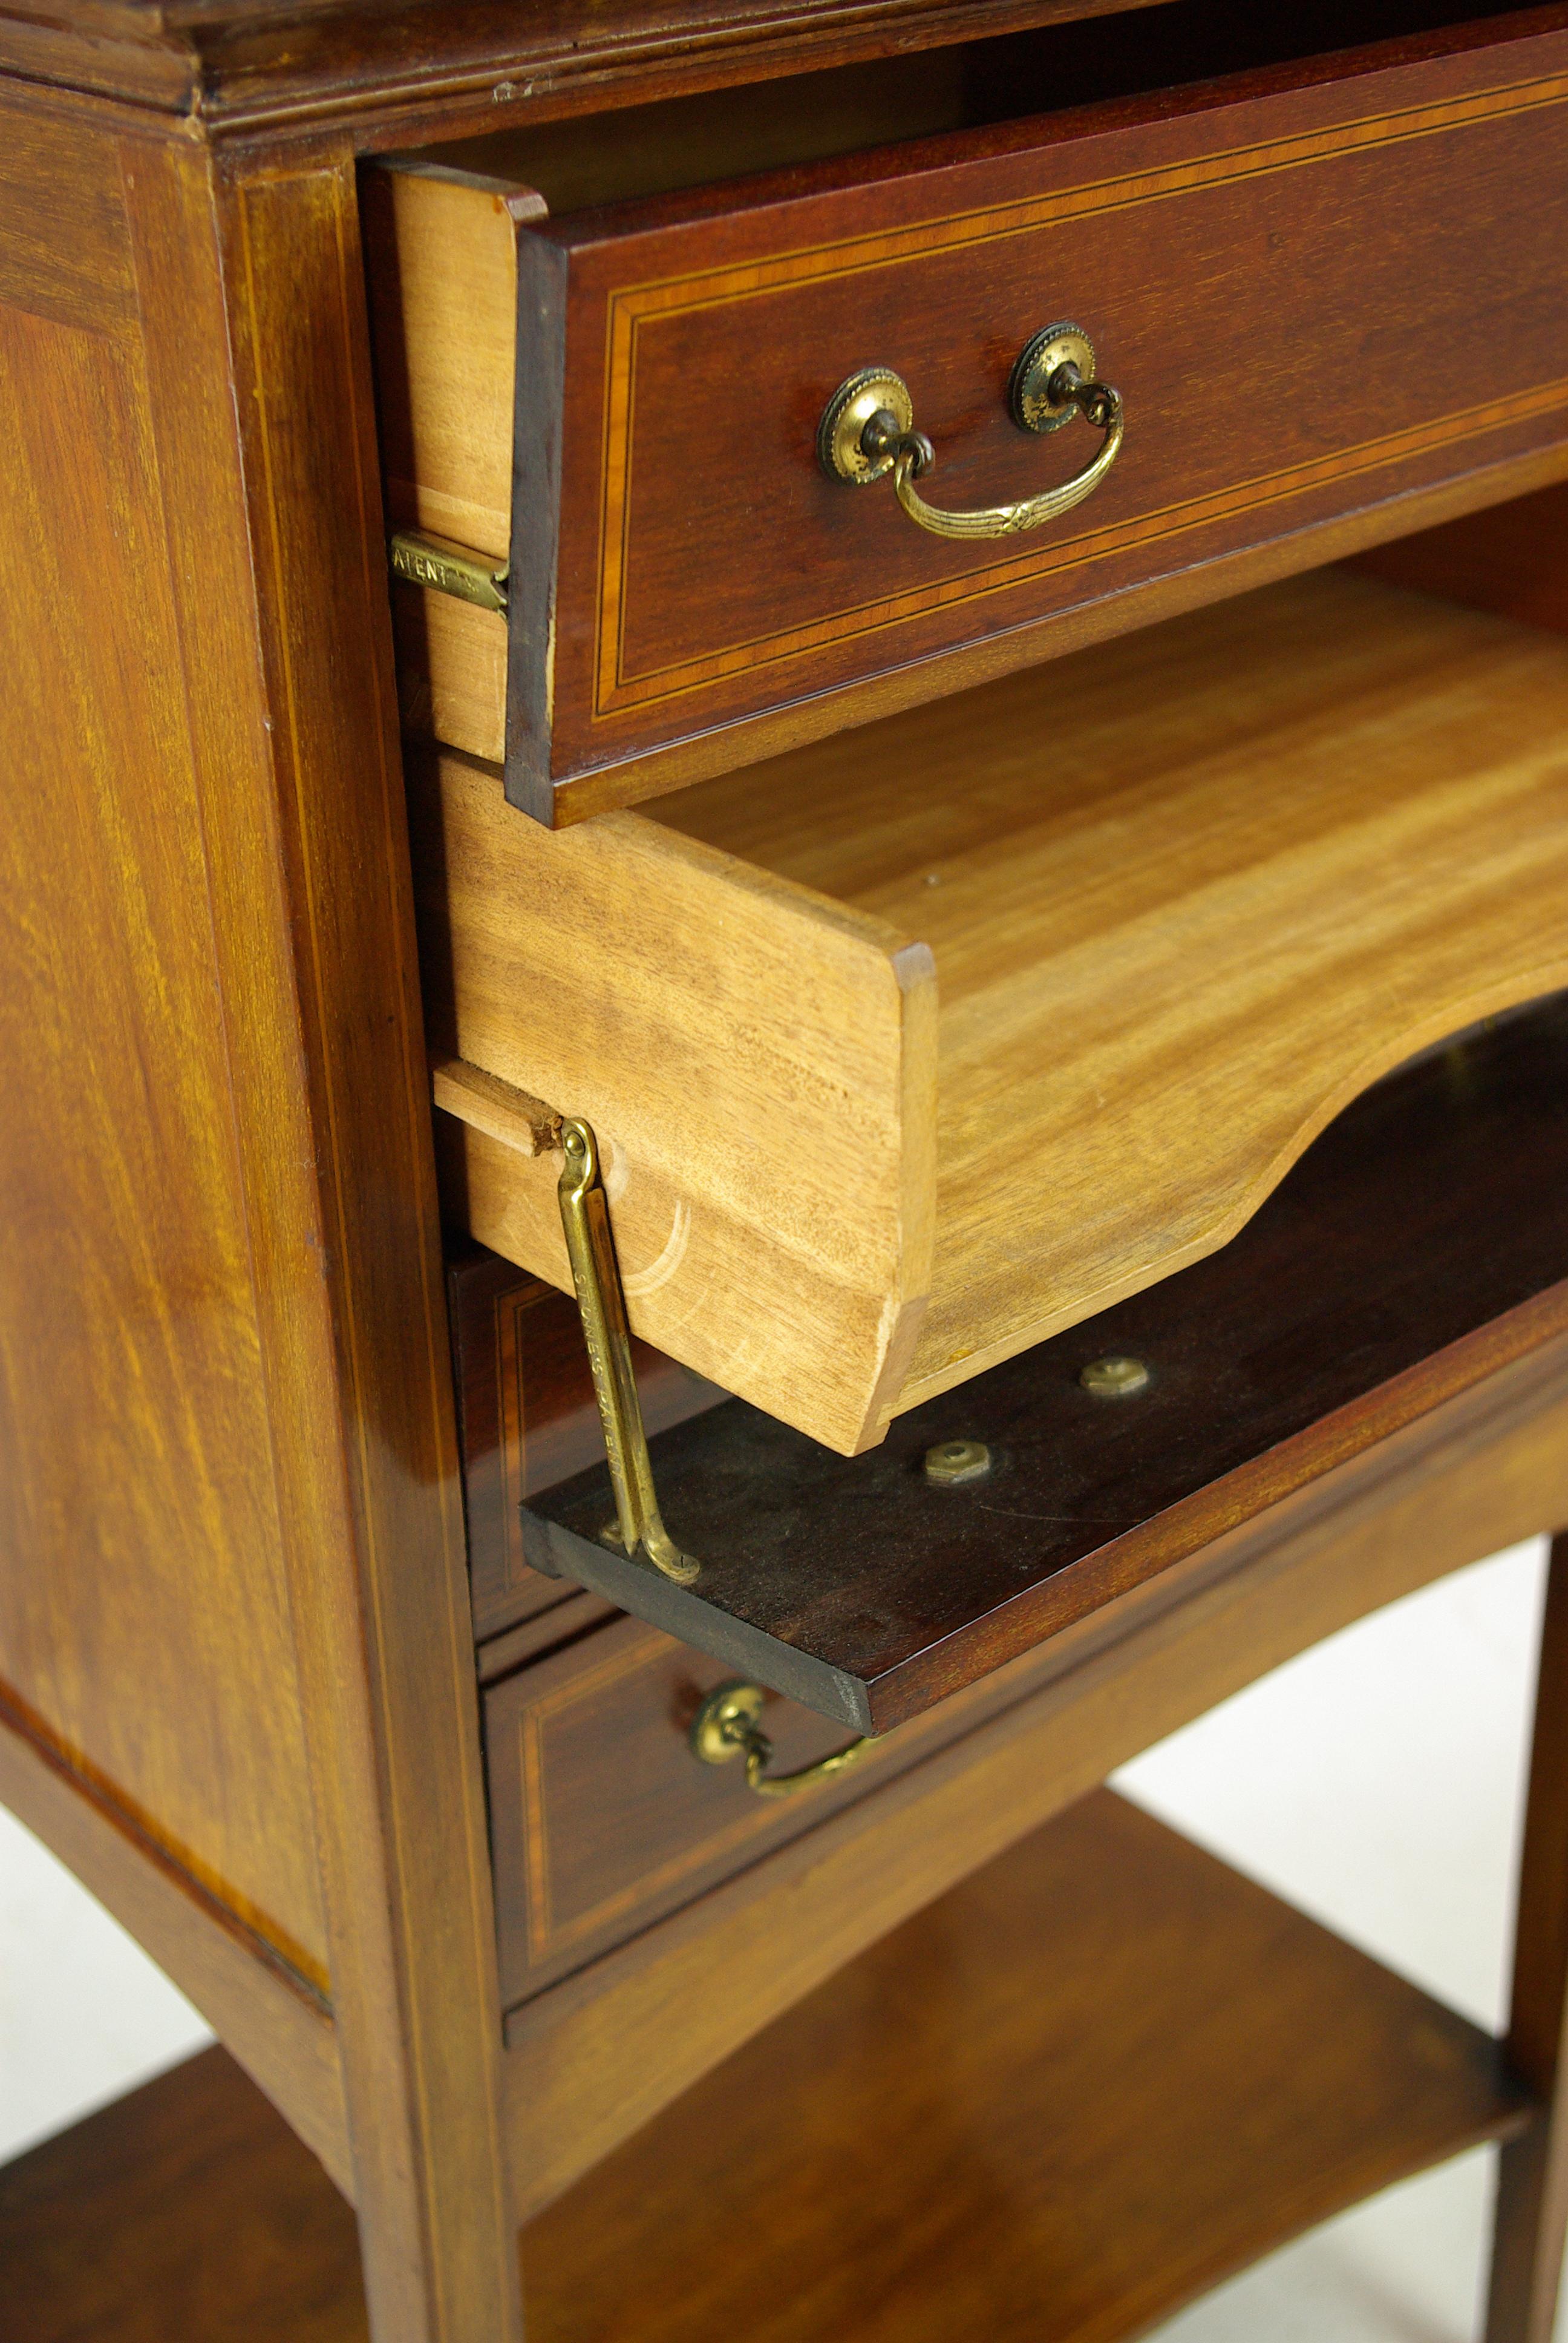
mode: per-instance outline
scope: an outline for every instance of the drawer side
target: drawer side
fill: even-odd
[[[427,1000],[437,1044],[564,1112],[584,1115],[598,1131],[633,1330],[707,1377],[847,1454],[880,1438],[902,1387],[930,1283],[935,1177],[936,1003],[931,954],[889,926],[628,813],[552,836],[506,804],[498,775],[456,757],[426,762],[414,772],[414,831]],[[571,1284],[556,1200],[559,1157],[532,1156],[449,1116],[444,1141],[450,1201],[474,1236],[566,1292]]]

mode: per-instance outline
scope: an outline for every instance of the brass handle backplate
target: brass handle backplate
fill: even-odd
[[[926,436],[915,428],[912,397],[901,377],[885,367],[863,367],[839,386],[822,414],[818,431],[818,457],[829,477],[850,486],[867,486],[890,472],[899,504],[920,527],[944,538],[966,539],[1000,538],[1029,531],[1066,513],[1095,491],[1114,463],[1123,437],[1123,405],[1117,390],[1094,377],[1094,347],[1080,327],[1062,322],[1031,337],[1014,366],[1008,390],[1009,412],[1020,429],[1038,435],[1053,432],[1080,413],[1105,435],[1091,461],[1066,483],[1010,504],[958,512],[930,505],[914,486],[935,464],[935,452]]]
[[[748,1787],[759,1796],[776,1798],[790,1795],[826,1782],[849,1770],[877,1743],[878,1735],[861,1735],[842,1749],[793,1773],[775,1776],[766,1772],[772,1756],[772,1745],[759,1727],[765,1695],[761,1687],[738,1679],[719,1685],[704,1698],[692,1721],[689,1738],[694,1755],[705,1765],[720,1765],[744,1755]]]

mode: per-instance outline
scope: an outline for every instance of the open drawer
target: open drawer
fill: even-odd
[[[879,1441],[892,1417],[1224,1244],[1344,1101],[1430,1041],[1568,982],[1568,641],[1365,578],[1331,571],[1281,584],[664,799],[550,835],[508,805],[495,774],[455,755],[414,767],[415,851],[431,1033],[450,1063],[437,1081],[448,1211],[486,1245],[569,1292],[553,1153],[540,1153],[539,1101],[598,1131],[633,1331],[719,1385],[845,1453]]]
[[[1321,1530],[1327,1538],[1399,1475],[1451,1477],[1454,1516],[1464,1515],[1464,1459],[1493,1438],[1496,1423],[1558,1420],[1568,1383],[1568,1003],[1558,996],[1446,1044],[1393,1073],[1335,1120],[1231,1246],[904,1418],[873,1454],[840,1459],[739,1401],[724,1403],[651,1439],[651,1460],[667,1524],[702,1569],[689,1587],[627,1558],[601,1535],[614,1508],[603,1463],[525,1499],[519,1516],[525,1554],[537,1568],[570,1577],[750,1680],[862,1733],[905,1724],[1164,1575],[1184,1599],[1277,1542]],[[1478,1558],[1500,1534],[1529,1535],[1556,1518],[1525,1473],[1511,1534],[1489,1498],[1468,1530],[1455,1518],[1455,1559]],[[1561,1433],[1545,1440],[1551,1473],[1561,1489]]]
[[[400,544],[399,632],[407,710],[416,729],[504,766],[508,796],[548,823],[619,805],[1531,486],[1568,466],[1568,11],[1545,9],[1202,81],[1203,40],[1181,49],[1179,88],[876,146],[874,140],[973,116],[973,98],[923,74],[863,110],[862,148],[783,170],[618,203],[596,199],[651,183],[648,130],[596,123],[590,169],[538,130],[370,171],[364,193],[389,507],[395,526],[446,543]],[[816,84],[808,104],[785,85],[723,101],[747,126],[725,146],[708,114],[692,169],[815,153],[852,134]],[[1011,105],[1057,105],[1074,85],[1042,35]],[[935,462],[900,461],[879,412],[930,440]],[[1072,397],[1067,359],[1122,400]],[[953,512],[990,518],[961,537],[932,532]],[[836,407],[839,390],[869,370],[881,384]],[[1077,479],[1084,500],[1040,499]],[[1121,36],[1130,73],[1143,33]]]

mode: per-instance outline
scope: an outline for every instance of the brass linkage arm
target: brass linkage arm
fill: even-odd
[[[678,1584],[689,1584],[699,1575],[700,1564],[683,1554],[669,1536],[660,1517],[632,1362],[629,1330],[594,1131],[581,1119],[565,1119],[559,1138],[565,1159],[558,1191],[565,1237],[585,1335],[616,1501],[619,1540],[629,1557],[642,1553],[659,1572]]]

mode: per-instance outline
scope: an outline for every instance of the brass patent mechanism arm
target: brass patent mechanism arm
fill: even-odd
[[[560,1141],[565,1159],[558,1191],[564,1232],[590,1363],[616,1502],[619,1540],[630,1558],[642,1553],[659,1572],[678,1584],[689,1584],[699,1575],[700,1564],[682,1553],[667,1533],[660,1517],[635,1377],[623,1290],[615,1252],[595,1133],[587,1121],[568,1118],[561,1123]]]
[[[914,486],[937,461],[930,440],[914,426],[912,397],[902,378],[887,367],[863,367],[841,384],[821,416],[818,436],[819,458],[829,477],[852,486],[867,486],[890,471],[899,505],[920,527],[942,538],[985,540],[1030,531],[1067,513],[1094,492],[1116,461],[1125,430],[1121,397],[1113,387],[1094,378],[1094,352],[1086,336],[1077,327],[1060,323],[1030,337],[1013,368],[1008,394],[1009,412],[1021,431],[1050,434],[1080,415],[1103,434],[1101,445],[1090,461],[1068,481],[1005,505],[955,510],[930,505]]]

